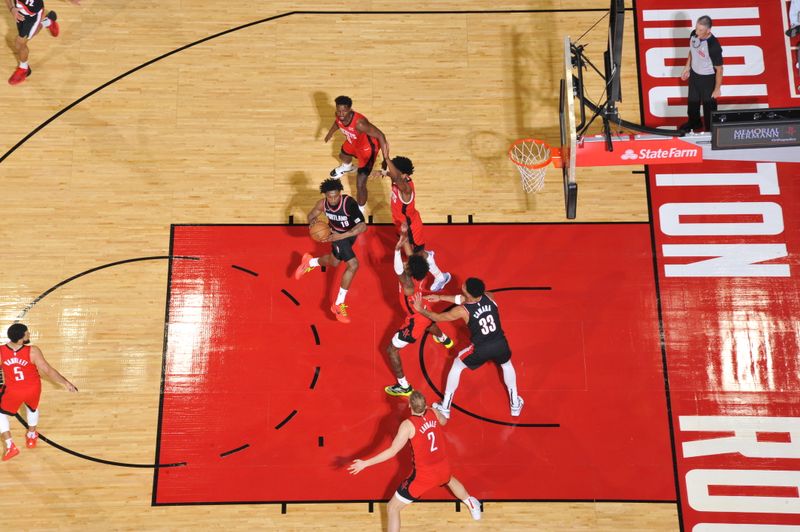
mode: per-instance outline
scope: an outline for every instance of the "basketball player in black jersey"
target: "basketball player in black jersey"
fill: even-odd
[[[6,0],[6,4],[15,20],[18,32],[14,46],[20,64],[8,80],[10,85],[16,85],[23,82],[31,73],[31,69],[28,64],[29,51],[27,43],[43,28],[48,28],[53,37],[57,37],[60,31],[55,11],[50,11],[44,16],[44,0]],[[78,0],[70,0],[77,5]]]
[[[462,295],[429,295],[424,298],[431,302],[444,301],[457,305],[443,313],[433,312],[424,308],[421,294],[415,294],[414,307],[419,313],[436,322],[462,319],[468,326],[471,336],[471,345],[459,352],[448,374],[445,392],[442,403],[435,403],[431,406],[448,419],[454,394],[458,386],[461,373],[465,368],[475,370],[489,360],[500,366],[509,395],[511,416],[518,417],[524,404],[523,398],[517,395],[516,374],[511,359],[511,350],[501,326],[498,306],[491,296],[485,290],[485,284],[478,278],[469,278],[462,286]]]
[[[323,213],[327,216],[331,234],[322,241],[332,243],[332,252],[316,259],[310,253],[305,253],[295,273],[295,278],[298,279],[318,266],[338,266],[343,260],[346,264],[346,270],[343,275],[338,295],[331,309],[337,320],[343,323],[351,323],[345,302],[346,295],[359,266],[359,262],[352,248],[357,236],[367,230],[363,215],[355,199],[342,193],[343,186],[340,180],[331,178],[321,182],[320,192],[326,196],[317,202],[308,215],[309,226]]]

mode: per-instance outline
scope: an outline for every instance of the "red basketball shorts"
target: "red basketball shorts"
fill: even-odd
[[[404,502],[409,503],[419,499],[425,493],[431,489],[448,483],[451,477],[451,472],[450,465],[448,460],[444,460],[440,463],[422,468],[415,468],[407,479],[403,481],[397,491],[398,497]]]
[[[420,314],[415,314],[407,317],[400,329],[398,329],[392,340],[393,345],[399,349],[401,349],[407,345],[415,342],[420,339],[432,322]]]
[[[37,410],[41,393],[41,385],[34,385],[22,386],[13,384],[0,387],[0,410],[9,415],[13,415],[17,413],[23,403],[27,404],[30,409]]]
[[[341,151],[346,154],[357,158],[359,162],[358,168],[367,174],[371,173],[379,150],[379,145],[376,140],[371,137],[367,136],[366,139],[357,144],[353,144],[346,142],[341,146]]]

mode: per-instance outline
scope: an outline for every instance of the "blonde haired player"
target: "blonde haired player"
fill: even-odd
[[[387,505],[388,532],[400,532],[400,512],[408,505],[417,500],[427,491],[437,486],[447,485],[451,492],[467,506],[474,520],[481,519],[481,504],[475,497],[471,497],[461,482],[451,474],[450,464],[447,453],[447,447],[442,428],[448,421],[437,412],[427,409],[424,395],[418,391],[413,391],[409,397],[409,407],[412,415],[402,422],[390,447],[378,454],[366,460],[355,459],[349,468],[349,472],[354,475],[369,467],[391,459],[411,440],[414,468],[408,478],[403,481]]]

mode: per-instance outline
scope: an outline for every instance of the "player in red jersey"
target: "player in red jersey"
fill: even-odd
[[[415,187],[411,177],[414,171],[413,161],[405,157],[397,156],[387,162],[387,167],[385,171],[390,177],[392,182],[391,193],[391,210],[393,222],[398,231],[402,224],[406,224],[409,228],[409,241],[414,253],[421,255],[428,263],[430,271],[434,277],[434,281],[431,287],[431,292],[437,292],[443,289],[451,279],[450,273],[441,271],[436,264],[434,251],[426,249],[423,233],[423,225],[421,217],[415,205],[416,195]]]
[[[324,140],[327,143],[338,128],[347,138],[341,147],[340,158],[342,164],[330,172],[331,177],[338,179],[344,174],[353,170],[352,158],[356,157],[359,163],[357,174],[357,193],[356,197],[359,207],[363,211],[368,199],[367,180],[373,169],[378,150],[382,152],[384,160],[389,160],[389,144],[382,132],[367,120],[363,115],[352,110],[352,99],[346,96],[340,96],[335,99],[336,106],[335,119]]]
[[[32,72],[27,62],[29,57],[28,41],[34,37],[42,28],[48,28],[53,37],[58,37],[60,30],[57,21],[57,14],[53,11],[49,11],[43,18],[44,8],[44,0],[6,0],[6,4],[16,22],[18,33],[15,42],[15,50],[19,61],[19,65],[7,82],[13,86],[23,82]],[[79,2],[72,0],[72,4]]]
[[[411,416],[402,422],[392,443],[387,449],[367,460],[356,459],[349,467],[349,472],[354,475],[373,465],[381,463],[395,456],[410,439],[413,453],[413,470],[407,479],[403,481],[387,506],[388,532],[398,532],[400,528],[400,513],[402,509],[419,498],[427,491],[437,486],[447,485],[451,492],[468,507],[473,518],[478,521],[481,517],[481,504],[475,497],[471,497],[461,482],[451,474],[451,468],[447,453],[447,446],[442,428],[448,420],[435,411],[427,410],[425,397],[418,391],[413,391],[409,398]]]
[[[29,449],[35,447],[38,439],[37,427],[39,414],[38,407],[41,390],[40,372],[62,385],[70,392],[78,392],[77,388],[47,363],[39,347],[30,345],[30,335],[27,327],[19,322],[9,326],[8,335],[10,342],[0,347],[0,363],[2,367],[3,383],[0,387],[0,437],[5,441],[5,451],[1,461],[8,461],[20,452],[12,441],[8,416],[16,415],[21,405],[25,404],[29,428],[26,437],[26,444]]]
[[[442,332],[438,325],[416,312],[413,306],[413,298],[416,293],[421,293],[421,285],[428,272],[428,265],[422,256],[411,253],[411,248],[408,241],[408,227],[403,223],[400,228],[400,237],[395,249],[394,262],[394,271],[398,275],[400,304],[407,314],[404,323],[392,338],[387,350],[391,367],[397,379],[397,384],[386,386],[384,391],[390,396],[407,396],[411,394],[413,389],[405,377],[399,351],[408,345],[417,341],[425,330],[431,331],[435,342],[443,344],[448,348],[453,346],[454,342]],[[408,262],[402,262],[401,251],[404,247],[408,256]]]

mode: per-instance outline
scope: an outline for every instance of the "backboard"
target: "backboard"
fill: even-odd
[[[576,218],[577,196],[577,185],[575,172],[576,164],[577,136],[574,98],[575,100],[571,46],[570,36],[566,36],[564,40],[564,59],[562,77],[560,89],[559,119],[560,119],[562,171],[564,190],[566,215],[568,219]]]

